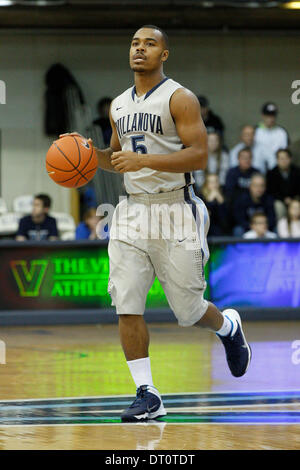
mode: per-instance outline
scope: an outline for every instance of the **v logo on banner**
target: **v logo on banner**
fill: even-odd
[[[16,261],[11,261],[10,263],[14,277],[17,283],[21,297],[38,297],[41,285],[43,279],[48,265],[48,261],[44,260],[34,260],[30,261],[30,268],[28,269],[26,260],[20,260]]]

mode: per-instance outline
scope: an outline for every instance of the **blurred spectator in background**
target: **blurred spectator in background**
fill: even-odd
[[[224,128],[225,130],[224,125],[220,117],[214,114],[210,108],[209,107],[209,103],[208,99],[204,96],[198,96],[198,98],[201,108],[201,112],[202,118],[208,132],[217,131],[223,138]]]
[[[20,219],[19,226],[16,236],[17,241],[33,240],[37,241],[44,240],[58,240],[58,232],[55,218],[49,216],[48,213],[51,206],[51,198],[45,194],[39,194],[34,197],[32,210],[32,214],[24,217]]]
[[[277,165],[267,173],[267,192],[272,195],[275,200],[275,208],[277,219],[279,219],[286,216],[286,210],[293,197],[300,196],[300,168],[292,164],[292,155],[289,149],[280,149],[276,152],[277,160]]]
[[[300,238],[300,199],[299,198],[295,199],[292,199],[289,204],[287,211],[287,217],[279,220],[277,225],[278,235],[281,237],[289,237]]]
[[[233,210],[233,214],[235,225],[233,232],[233,236],[242,236],[250,227],[249,223],[253,214],[257,212],[262,212],[267,216],[268,224],[270,231],[274,231],[276,227],[276,220],[273,197],[266,193],[266,186],[265,177],[258,173],[252,176],[249,188],[249,191],[239,196],[234,203]]]
[[[84,212],[83,217],[83,221],[79,223],[79,224],[76,229],[75,238],[76,240],[83,239],[88,239],[93,240],[97,239],[97,235],[96,231],[97,225],[100,221],[100,217],[96,215],[96,208],[89,208]]]
[[[289,147],[291,152],[293,156],[293,160],[294,164],[300,167],[300,139],[299,139],[295,141],[291,143],[291,144]]]
[[[256,168],[252,167],[252,153],[250,147],[244,147],[239,150],[238,155],[238,166],[229,169],[226,176],[225,193],[228,202],[230,205],[232,201],[243,193],[248,192],[252,175],[259,172]]]
[[[94,188],[94,181],[92,180],[84,186],[79,188],[78,189],[80,196],[80,220],[82,220],[83,216],[87,209],[94,208],[98,206],[97,198],[95,189]]]
[[[245,125],[242,129],[240,137],[240,142],[233,147],[230,151],[230,167],[236,167],[238,164],[238,156],[241,149],[245,147],[249,147],[252,152],[252,164],[256,169],[262,173],[266,173],[266,158],[264,152],[264,147],[254,141],[255,130],[254,126],[250,125]]]
[[[276,121],[278,113],[278,108],[274,103],[268,102],[263,105],[262,110],[262,121],[257,127],[255,131],[255,143],[264,147],[264,150],[267,167],[269,170],[274,168],[276,164],[276,153],[279,148],[288,148],[288,135],[286,130],[278,125],[277,125]]]
[[[250,220],[250,230],[245,233],[244,232],[243,238],[249,239],[262,238],[277,238],[277,234],[268,230],[268,221],[266,215],[262,212],[258,212],[253,214]]]
[[[96,208],[90,208],[85,211],[83,217],[83,221],[77,226],[76,231],[75,238],[76,240],[85,239],[95,240],[96,239],[100,239],[104,240],[109,238],[109,229],[108,224],[105,219],[102,224],[101,220],[106,218],[105,216],[101,217],[96,215]]]
[[[229,168],[229,156],[227,152],[222,148],[222,142],[220,134],[214,131],[208,133],[208,161],[207,166],[205,171],[199,170],[194,171],[193,173],[195,180],[195,188],[196,192],[200,192],[201,188],[204,183],[205,175],[207,173],[213,173],[218,175],[221,187],[225,185],[226,175]]]
[[[199,194],[201,198],[206,205],[210,216],[210,226],[208,236],[221,236],[225,235],[228,231],[228,217],[227,208],[222,190],[220,186],[218,175],[214,174],[207,174],[200,194]]]
[[[101,128],[102,132],[103,140],[105,146],[109,146],[112,133],[111,125],[110,124],[109,113],[110,107],[112,100],[110,97],[105,97],[101,99],[100,99],[97,105],[97,109],[99,116],[96,120],[93,121],[93,124],[97,125]]]
[[[94,208],[97,206],[96,193],[94,189],[91,185],[87,184],[84,188],[85,189],[83,193],[83,201],[84,206],[86,209],[90,208]]]

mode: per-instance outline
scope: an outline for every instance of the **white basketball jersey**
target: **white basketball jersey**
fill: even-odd
[[[122,151],[129,151],[152,154],[168,154],[181,150],[183,145],[177,133],[175,124],[170,111],[170,99],[173,94],[181,85],[170,78],[166,78],[143,96],[137,98],[135,86],[130,88],[113,100],[111,107],[111,114],[116,127]],[[144,168],[136,172],[124,172],[124,181],[126,190],[129,194],[166,192],[178,189],[194,182],[191,172],[185,173],[176,173],[157,171],[148,168]]]

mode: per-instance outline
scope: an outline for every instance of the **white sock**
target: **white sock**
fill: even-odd
[[[151,370],[150,358],[149,357],[145,357],[140,359],[128,361],[127,362],[129,368],[133,379],[135,383],[137,388],[141,386],[142,385],[149,385],[153,386],[153,384]]]
[[[234,334],[237,328],[237,325],[235,320],[231,320],[223,311],[222,313],[224,320],[222,327],[217,331],[216,332],[218,335],[223,336],[228,336]]]

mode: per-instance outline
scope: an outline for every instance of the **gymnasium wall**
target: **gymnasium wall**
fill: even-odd
[[[7,90],[6,105],[0,105],[0,128],[2,132],[2,195],[10,205],[16,195],[42,191],[48,192],[54,199],[54,210],[69,211],[69,190],[54,185],[45,173],[44,164],[45,154],[52,140],[43,136],[43,101],[45,72],[51,64],[59,61],[69,68],[77,79],[94,114],[97,99],[105,95],[115,96],[132,84],[132,77],[128,67],[128,53],[129,37],[117,35],[113,37],[94,34],[36,34],[32,35],[19,32],[2,32],[0,39],[0,79],[6,82]],[[275,100],[280,110],[279,122],[289,130],[292,141],[300,137],[299,122],[300,105],[293,105],[291,101],[291,82],[300,78],[298,63],[300,52],[300,37],[284,35],[260,35],[232,36],[228,34],[191,36],[187,34],[171,38],[171,55],[165,70],[167,75],[182,83],[196,93],[208,95],[212,107],[226,122],[226,143],[230,146],[237,141],[240,125],[247,122],[256,123],[259,118],[259,111],[262,103],[267,100]]]

